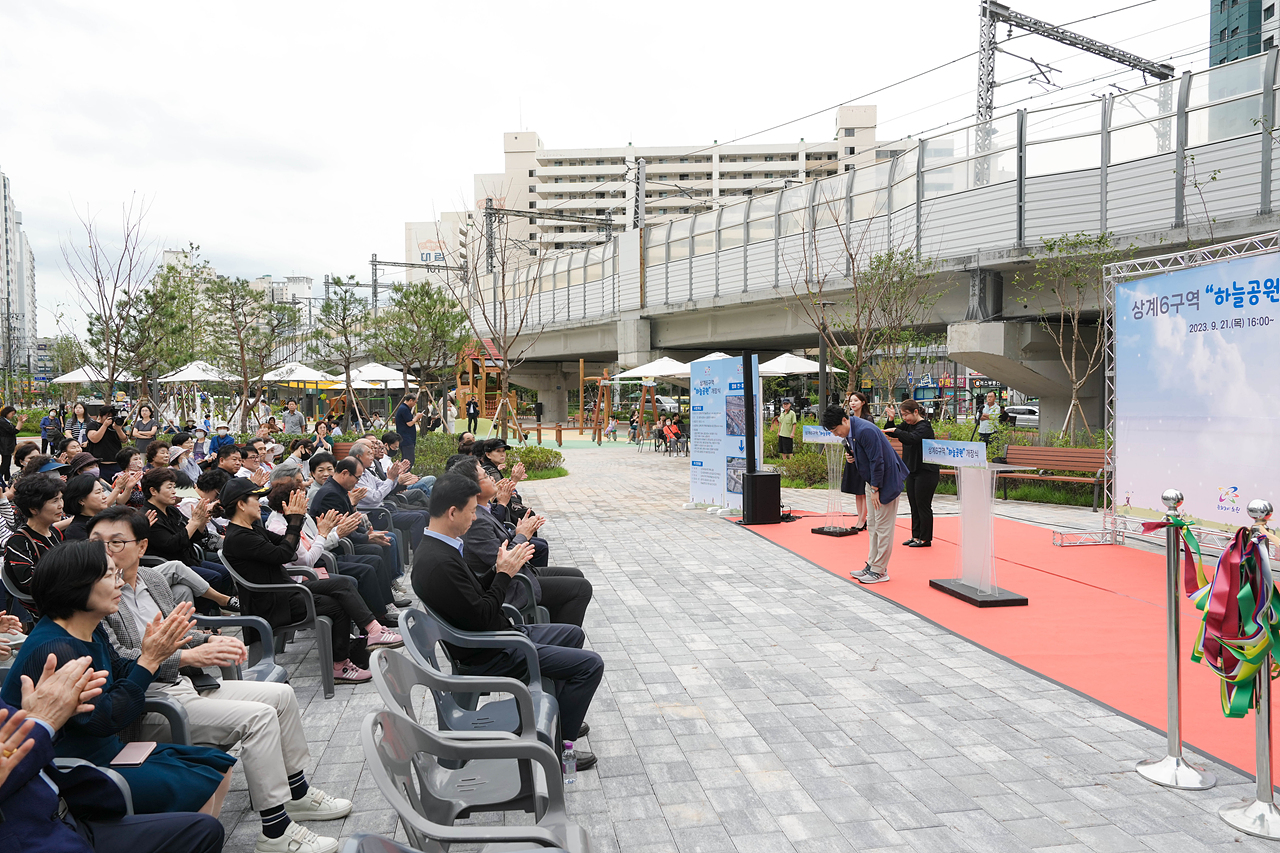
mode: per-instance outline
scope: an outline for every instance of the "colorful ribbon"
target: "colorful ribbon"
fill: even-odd
[[[1255,704],[1255,677],[1262,666],[1266,664],[1280,636],[1280,599],[1265,555],[1260,556],[1260,549],[1267,547],[1266,535],[1252,537],[1249,527],[1236,530],[1231,543],[1220,558],[1212,580],[1199,586],[1189,597],[1203,615],[1190,659],[1207,664],[1222,680],[1221,701],[1224,715],[1229,718],[1243,718]],[[1190,580],[1191,572],[1184,563],[1184,575]]]
[[[1190,597],[1193,590],[1199,590],[1206,586],[1209,582],[1204,570],[1202,553],[1198,542],[1193,534],[1191,522],[1181,517],[1173,517],[1157,522],[1142,522],[1142,533],[1148,535],[1168,527],[1173,527],[1179,530],[1183,543],[1184,558],[1183,565],[1183,591]]]

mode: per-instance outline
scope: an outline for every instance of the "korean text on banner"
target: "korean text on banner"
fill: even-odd
[[[970,442],[923,439],[923,462],[951,467],[966,467],[987,468],[986,444],[979,442]]]
[[[755,411],[750,413],[745,411],[742,360],[738,358],[700,359],[691,363],[691,420],[690,496],[693,502],[736,508],[742,508],[743,477],[746,472],[746,417],[751,416],[756,422],[756,459],[763,459],[763,425],[760,406],[761,392],[757,357],[753,357]]]

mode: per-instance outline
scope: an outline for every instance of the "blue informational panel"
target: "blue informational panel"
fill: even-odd
[[[693,502],[737,508],[742,507],[742,480],[746,470],[746,417],[753,417],[756,424],[756,452],[758,462],[763,460],[763,427],[760,404],[761,392],[757,357],[753,356],[755,411],[748,413],[745,408],[742,363],[740,358],[700,359],[691,363],[690,474],[690,495]]]
[[[1175,487],[1185,495],[1184,511],[1210,523],[1237,526],[1251,523],[1245,509],[1250,499],[1280,499],[1280,457],[1274,452],[1280,432],[1280,384],[1276,380],[1280,341],[1280,256],[1273,254],[1233,260],[1119,284],[1116,290],[1116,511],[1151,516],[1163,513],[1162,491]]]

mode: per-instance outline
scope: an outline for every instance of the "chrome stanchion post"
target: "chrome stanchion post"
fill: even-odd
[[[1216,776],[1187,762],[1183,757],[1180,715],[1181,690],[1180,675],[1181,654],[1180,649],[1180,530],[1171,523],[1166,528],[1167,573],[1167,754],[1164,758],[1142,760],[1137,765],[1137,772],[1146,779],[1162,786],[1184,790],[1204,790],[1216,786]],[[1171,522],[1180,518],[1179,508],[1184,499],[1182,493],[1174,489],[1163,492],[1162,499],[1167,508],[1165,520]]]
[[[1263,662],[1255,677],[1255,733],[1256,795],[1255,800],[1223,806],[1219,811],[1220,817],[1235,829],[1250,835],[1280,841],[1280,810],[1275,805],[1272,775],[1270,670],[1273,651]],[[1274,511],[1272,505],[1266,500],[1253,500],[1248,506],[1248,512],[1255,521],[1251,534],[1264,533],[1264,525]],[[1270,574],[1268,550],[1265,541],[1255,550],[1261,567],[1267,567],[1266,575]]]

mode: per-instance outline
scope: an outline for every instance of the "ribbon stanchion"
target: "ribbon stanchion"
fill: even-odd
[[[1242,527],[1221,559],[1212,583],[1197,593],[1197,604],[1206,614],[1197,651],[1223,679],[1223,709],[1228,716],[1244,716],[1250,704],[1255,708],[1256,799],[1222,806],[1218,815],[1234,829],[1258,837],[1280,841],[1280,811],[1275,804],[1272,774],[1271,723],[1271,660],[1277,636],[1278,598],[1271,571],[1267,544],[1266,523],[1274,510],[1270,503],[1263,500],[1251,501],[1247,510],[1256,523],[1249,531]]]
[[[1190,531],[1188,522],[1180,516],[1179,508],[1184,498],[1181,492],[1171,489],[1163,492],[1162,499],[1167,508],[1165,520],[1144,525],[1144,533],[1151,533],[1162,528],[1166,531],[1167,577],[1167,755],[1158,759],[1149,759],[1138,762],[1136,770],[1142,777],[1162,786],[1184,790],[1204,790],[1216,786],[1216,776],[1191,764],[1184,759],[1181,731],[1180,624],[1179,567],[1179,538],[1185,554],[1184,572],[1187,576],[1187,589],[1200,589],[1203,577],[1202,562],[1191,555],[1199,556],[1199,546]]]

